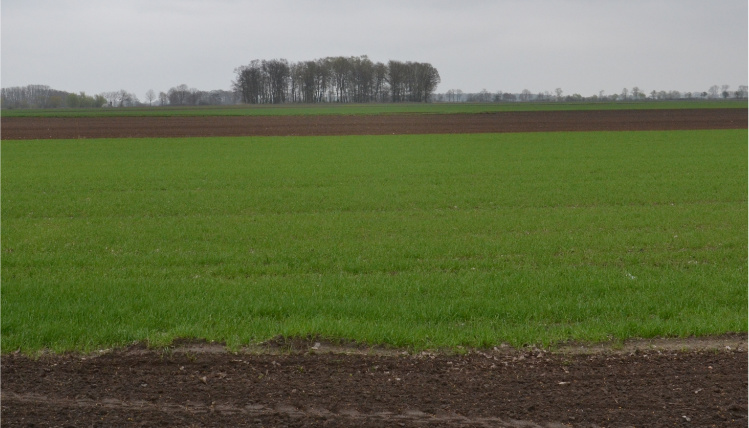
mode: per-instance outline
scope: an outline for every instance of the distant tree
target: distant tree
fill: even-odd
[[[149,89],[146,93],[145,95],[145,99],[149,102],[149,106],[151,106],[154,99],[155,100],[156,99],[156,95],[153,89]]]
[[[386,100],[389,89],[387,85],[387,75],[388,71],[386,65],[378,61],[374,66],[373,98],[375,102],[383,102]]]
[[[738,90],[735,92],[735,96],[737,99],[746,98],[747,96],[747,86],[745,85],[740,85]]]
[[[235,71],[237,78],[233,83],[233,88],[242,102],[250,104],[256,104],[265,102],[265,77],[261,65],[260,60],[252,60],[249,65],[238,67]]]
[[[55,94],[56,95],[51,95],[48,100],[47,105],[46,107],[51,108],[57,108],[62,107],[63,103],[63,97],[59,95]]]
[[[709,88],[708,93],[710,98],[717,98],[719,94],[720,88],[716,85],[714,85]]]
[[[730,94],[727,90],[731,87],[729,85],[725,84],[721,86],[721,94],[725,100],[726,99],[727,99]]]
[[[628,94],[629,92],[627,88],[626,87],[622,89],[621,96],[623,101],[629,100],[628,99]]]
[[[189,104],[190,90],[186,84],[182,84],[178,86],[170,88],[167,94],[170,105],[180,106]]]
[[[434,92],[434,91],[441,81],[441,79],[437,69],[428,63],[413,63],[412,65],[415,82],[414,82],[411,101],[420,102],[428,102]]]
[[[520,95],[520,101],[527,102],[531,100],[532,95],[529,89],[523,89]]]
[[[164,106],[168,105],[169,101],[167,93],[166,93],[162,91],[162,92],[159,93],[159,104],[160,106]]]
[[[454,102],[454,91],[453,89],[449,89],[446,93],[446,98],[447,102]]]
[[[93,107],[99,108],[104,106],[105,105],[106,105],[107,100],[101,95],[98,95],[94,96],[94,103]]]
[[[557,101],[561,101],[562,99],[563,92],[561,88],[556,88],[555,91]]]
[[[640,87],[634,86],[632,89],[632,95],[633,99],[638,100],[640,99],[640,96],[641,92],[639,88]]]
[[[66,100],[67,107],[72,108],[76,108],[80,107],[80,99],[77,94],[71,93],[69,93]]]
[[[116,107],[119,95],[119,93],[115,91],[110,91],[112,92],[104,92],[100,94],[106,100],[107,104],[111,107]]]
[[[392,102],[400,102],[406,100],[405,94],[406,90],[407,71],[408,72],[406,64],[399,61],[392,60],[388,62],[388,82],[390,89]]]
[[[348,93],[346,89],[349,83],[349,78],[351,74],[351,65],[345,57],[336,57],[330,59],[331,75],[336,96],[338,102],[348,102]],[[396,87],[397,85],[400,90],[401,82],[404,77],[397,73]],[[391,73],[394,71],[390,68]]]
[[[290,75],[290,68],[288,62],[284,59],[275,59],[262,62],[262,68],[268,79],[268,84],[269,102],[274,104],[283,103],[286,101],[287,91]]]
[[[134,103],[133,95],[127,91],[123,89],[115,93],[115,105],[121,107],[125,107],[130,106]]]

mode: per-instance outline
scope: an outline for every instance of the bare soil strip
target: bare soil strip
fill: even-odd
[[[93,118],[3,118],[1,124],[1,136],[3,140],[101,138],[235,136],[296,136],[422,134],[576,131],[598,131],[720,129],[734,129],[747,128],[747,109],[675,109],[668,110],[555,111],[535,112],[512,112],[477,114],[413,114],[379,115],[263,116],[224,117],[115,117]]]
[[[734,344],[708,350],[704,341],[694,350],[664,350],[651,346],[596,353],[547,352],[539,349],[474,351],[464,355],[437,353],[397,354],[319,352],[314,345],[303,350],[298,343],[284,353],[200,352],[200,343],[182,344],[177,350],[151,350],[138,346],[91,355],[45,355],[35,359],[15,353],[2,357],[2,413],[4,426],[258,426],[362,426],[515,427],[607,426],[747,426],[747,359],[745,335],[714,338],[711,346]]]

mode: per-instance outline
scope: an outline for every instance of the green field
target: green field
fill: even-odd
[[[150,116],[159,117],[182,116],[247,116],[290,115],[367,115],[390,114],[438,114],[461,113],[469,114],[514,111],[604,110],[655,109],[731,108],[747,108],[747,100],[692,100],[688,101],[620,102],[590,102],[561,103],[555,102],[530,103],[435,103],[345,104],[302,104],[217,106],[199,107],[108,108],[88,109],[2,109],[2,117],[93,117]]]
[[[224,341],[233,347],[274,337],[313,335],[416,348],[540,344],[572,340],[596,341],[634,337],[705,335],[747,331],[747,131],[612,132],[383,136],[2,141],[2,351],[88,350],[145,341],[157,347],[179,337]]]

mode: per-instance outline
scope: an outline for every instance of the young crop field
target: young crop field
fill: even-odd
[[[681,101],[620,102],[575,102],[571,103],[557,102],[483,103],[423,103],[353,104],[324,103],[316,104],[303,104],[215,106],[183,106],[79,109],[2,109],[2,117],[66,117],[71,118],[102,117],[163,117],[238,116],[297,116],[320,115],[365,115],[410,114],[468,114],[525,111],[583,111],[616,110],[700,109],[709,108],[747,108],[747,100],[685,100]]]
[[[145,341],[153,345],[169,344],[174,338],[205,338],[236,347],[277,337],[315,336],[413,348],[546,344],[572,340],[597,341],[635,337],[710,335],[747,331],[747,130],[296,137],[244,137],[3,141],[2,172],[2,350],[91,350]]]

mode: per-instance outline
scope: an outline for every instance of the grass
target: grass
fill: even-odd
[[[266,116],[289,115],[368,115],[391,114],[437,114],[460,113],[469,114],[514,111],[602,110],[721,108],[747,108],[747,100],[693,100],[689,101],[610,102],[586,103],[582,102],[568,103],[547,102],[539,103],[431,103],[349,104],[318,104],[248,105],[196,107],[159,107],[76,109],[2,109],[2,117],[106,117],[139,116],[167,117],[174,116]]]
[[[595,341],[633,337],[705,335],[747,330],[747,130],[720,131],[625,132],[383,136],[3,141],[2,167],[2,351],[88,350],[142,341],[161,346],[180,336],[222,341],[233,347],[274,337],[315,335],[418,348],[437,347],[548,344],[571,339]]]

